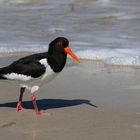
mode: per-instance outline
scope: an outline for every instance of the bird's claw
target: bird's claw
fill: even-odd
[[[20,110],[24,112],[25,110],[22,106],[20,100],[17,104],[16,108],[16,112],[20,111]]]

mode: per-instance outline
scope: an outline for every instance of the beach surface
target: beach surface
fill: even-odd
[[[87,61],[83,61],[81,64],[77,64],[73,61],[69,60],[66,67],[54,80],[49,83],[43,85],[37,94],[38,106],[45,113],[41,116],[36,116],[33,109],[32,104],[30,100],[30,93],[26,92],[24,96],[23,106],[28,109],[24,112],[20,112],[16,113],[15,108],[18,100],[19,94],[19,85],[9,81],[0,81],[0,140],[10,140],[14,139],[25,140],[73,140],[140,140],[140,68],[122,67],[105,65],[100,62]],[[5,66],[20,57],[18,56],[12,56],[8,57],[0,57],[0,65]]]

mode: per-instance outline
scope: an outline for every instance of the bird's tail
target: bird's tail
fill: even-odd
[[[3,72],[3,68],[0,68],[0,81],[2,79],[6,79],[4,76]]]

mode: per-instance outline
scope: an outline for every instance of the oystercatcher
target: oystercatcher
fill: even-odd
[[[61,72],[64,67],[66,63],[67,58],[67,54],[68,54],[78,62],[80,62],[80,60],[72,51],[69,47],[69,40],[63,37],[59,37],[55,39],[49,44],[49,47],[48,52],[34,54],[29,56],[24,57],[20,59],[5,67],[1,68],[0,69],[0,79],[3,80],[15,80],[20,81],[20,93],[19,100],[16,107],[16,112],[18,112],[20,110],[24,111],[24,109],[22,106],[23,92],[24,94],[25,89],[29,90],[31,94],[31,98],[35,111],[36,114],[38,115],[42,114],[39,110],[37,105],[36,100],[35,94],[38,90],[43,81],[48,81],[54,78],[57,73]]]

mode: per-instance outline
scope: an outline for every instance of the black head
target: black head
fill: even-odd
[[[67,57],[67,53],[68,54],[74,59],[79,62],[80,62],[79,58],[75,55],[69,47],[69,43],[68,39],[67,39],[63,37],[58,37],[49,44],[49,48],[48,53],[50,57],[48,58],[48,62],[53,70],[56,72],[60,72],[64,67],[66,62]]]
[[[48,52],[51,56],[54,52],[65,53],[64,48],[67,48],[69,46],[69,42],[67,38],[61,37],[59,37],[55,39],[49,44],[49,48]]]

